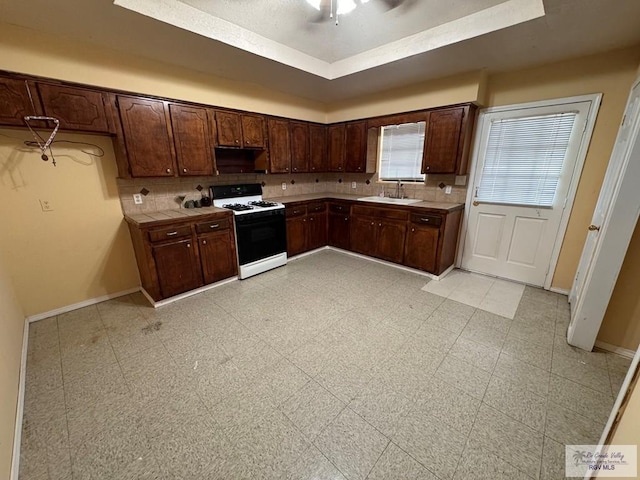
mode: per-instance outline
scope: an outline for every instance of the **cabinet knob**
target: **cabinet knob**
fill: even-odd
[[[202,244],[205,245],[207,244],[207,241],[206,240],[202,240]]]
[[[310,221],[314,221],[314,218],[312,217],[309,218]]]
[[[379,223],[378,226],[381,227],[381,223]]]
[[[425,168],[426,171],[429,171],[430,169],[429,165],[428,167],[427,165]]]
[[[414,232],[415,232],[415,228],[412,228],[411,231]]]
[[[339,168],[338,166],[338,170],[342,170],[342,169],[341,165]]]
[[[239,144],[239,140],[237,138],[235,141],[236,144]]]
[[[186,244],[187,248],[190,248],[192,246],[190,245],[192,244],[188,243]]]
[[[374,222],[371,222],[371,226],[374,226]]]
[[[344,220],[347,221],[348,221],[348,217],[345,217]]]
[[[289,168],[287,167],[286,166],[285,171],[289,171]]]
[[[169,168],[167,168],[166,171],[167,174],[170,174],[171,173],[171,169]]]
[[[187,169],[185,168],[183,168],[183,173],[187,173]]]
[[[245,144],[249,144],[250,143],[249,140],[245,140]]]
[[[295,167],[294,166],[293,171],[297,171],[297,167]]]

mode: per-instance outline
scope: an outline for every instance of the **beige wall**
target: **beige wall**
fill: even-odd
[[[487,77],[481,72],[472,72],[454,76],[421,83],[398,89],[391,90],[332,104],[327,106],[327,121],[330,123],[370,117],[394,113],[399,113],[459,103],[478,101]]]
[[[8,479],[10,474],[17,405],[24,325],[24,316],[14,292],[13,286],[7,270],[4,265],[4,259],[0,258],[0,390],[1,394],[0,403],[0,478]]]
[[[569,223],[560,254],[552,286],[561,289],[570,290],[573,281],[590,222],[607,166],[629,92],[640,58],[640,49],[630,48],[515,72],[489,76],[487,96],[489,106],[503,105],[603,92],[603,99],[580,181]]]
[[[314,121],[326,121],[324,104],[273,91],[252,83],[233,81],[142,58],[84,44],[80,44],[19,27],[2,24],[0,30],[0,69],[105,87],[215,105]]]
[[[41,313],[96,297],[137,287],[139,283],[135,260],[127,228],[123,219],[116,182],[117,169],[110,138],[102,136],[58,135],[57,140],[70,139],[96,144],[104,150],[106,156],[97,159],[80,152],[80,145],[58,144],[53,148],[57,159],[57,166],[42,161],[38,152],[25,148],[21,141],[30,138],[27,131],[20,129],[0,129],[0,217],[4,231],[0,237],[0,249],[6,256],[6,268],[11,275],[18,299],[26,315]],[[48,200],[53,207],[53,211],[43,212],[39,200]],[[96,150],[85,145],[83,149]]]

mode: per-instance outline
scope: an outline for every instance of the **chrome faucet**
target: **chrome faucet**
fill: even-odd
[[[395,198],[401,199],[405,197],[404,196],[401,192],[402,192],[402,184],[400,179],[398,179],[397,182],[396,186],[396,190],[395,195],[390,195],[390,197]]]

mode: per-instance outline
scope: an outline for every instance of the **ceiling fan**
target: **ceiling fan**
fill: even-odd
[[[329,19],[335,19],[336,26],[338,23],[338,17],[351,12],[358,6],[369,2],[371,0],[306,0],[308,3],[320,12],[316,18],[312,20],[315,23],[323,22]],[[387,10],[390,10],[398,7],[403,4],[406,0],[380,0],[385,5]]]

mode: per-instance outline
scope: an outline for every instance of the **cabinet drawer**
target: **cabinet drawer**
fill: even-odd
[[[435,226],[440,226],[442,222],[442,216],[435,214],[412,214],[410,219],[412,223]]]
[[[214,220],[206,222],[196,224],[196,230],[198,234],[213,232],[223,230],[229,228],[229,219],[223,218],[225,219]]]
[[[350,210],[350,206],[349,205],[341,204],[336,204],[332,203],[329,207],[330,211],[335,213],[348,214]]]
[[[171,227],[148,231],[150,242],[159,242],[172,239],[190,236],[191,234],[191,228],[188,224],[176,227]]]
[[[375,217],[382,218],[394,219],[399,220],[407,220],[408,216],[408,212],[400,210],[396,210],[381,208],[360,206],[358,205],[352,208],[352,213],[355,215],[362,215]]]
[[[286,211],[285,211],[287,219],[288,218],[300,216],[306,214],[307,210],[306,206],[302,206],[290,207],[286,207]]]
[[[307,212],[309,213],[313,213],[322,212],[326,210],[326,203],[322,202],[323,203],[316,203],[307,205]]]

